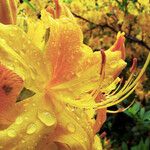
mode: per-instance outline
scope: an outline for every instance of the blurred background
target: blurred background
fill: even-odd
[[[142,67],[150,50],[150,0],[59,0],[66,4],[71,10],[73,14],[77,19],[78,22],[81,27],[84,34],[84,43],[90,46],[94,50],[92,51],[97,51],[103,48],[107,50],[114,42],[118,31],[125,32],[126,42],[126,55],[127,53],[126,61],[128,64],[126,68],[120,76],[127,80],[129,75],[129,71],[128,71],[132,64],[132,60],[135,56],[138,60],[137,71],[139,71]],[[107,120],[100,131],[99,130],[99,135],[102,139],[104,150],[146,150],[150,150],[150,63],[145,74],[141,79],[141,83],[133,94],[124,101],[122,105],[126,106],[135,100],[135,103],[128,109],[125,112],[107,115]],[[37,17],[40,17],[40,10],[48,6],[53,4],[51,0],[17,0],[22,3],[19,6],[19,12],[20,16],[25,15],[28,10],[31,16],[35,12]],[[120,107],[118,105],[109,109],[115,110]],[[24,27],[26,26],[26,22],[24,21]]]

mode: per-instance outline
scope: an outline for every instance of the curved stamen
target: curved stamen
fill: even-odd
[[[107,92],[107,88],[110,90],[108,93],[115,89],[109,88],[111,89],[108,88],[109,86],[105,88],[103,90],[100,86],[96,91],[95,89],[93,93],[92,91],[92,96],[90,93],[88,100],[86,96],[86,98],[82,98],[79,100],[73,100],[69,98],[70,99],[63,99],[62,97],[62,101],[66,103],[75,107],[77,107],[83,109],[90,109],[92,108],[96,110],[109,107],[117,104],[121,102],[129,96],[135,89],[138,86],[139,82],[139,81],[144,73],[149,63],[150,59],[150,53],[149,53],[146,61],[142,69],[136,78],[137,79],[132,78],[134,77],[134,73],[131,73],[130,77],[129,78],[125,84],[122,89],[113,95],[110,95],[112,94],[106,96],[104,101],[101,101],[97,103],[96,104],[95,99],[100,92],[106,91]],[[110,87],[114,84],[115,83],[111,83]],[[114,82],[116,82],[115,80]]]
[[[117,85],[116,89],[109,95],[112,96],[117,93],[120,88],[123,81],[123,76],[120,81],[118,87]]]
[[[100,50],[102,59],[101,63],[100,74],[102,76],[102,80],[104,78],[105,74],[105,67],[106,61],[106,57],[105,53],[103,49]]]
[[[133,105],[135,101],[135,99],[129,104],[131,105],[129,105],[125,108],[119,108],[119,109],[115,111],[111,110],[107,110],[107,113],[115,113],[124,112],[125,111]]]
[[[137,58],[134,58],[133,61],[132,65],[130,69],[130,72],[134,72],[136,68],[137,64]]]

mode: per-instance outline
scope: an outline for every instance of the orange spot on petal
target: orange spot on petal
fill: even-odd
[[[7,111],[7,109],[8,109],[14,105],[15,105],[16,99],[19,93],[22,88],[23,84],[23,80],[16,74],[12,71],[6,68],[2,65],[0,63],[0,112]]]

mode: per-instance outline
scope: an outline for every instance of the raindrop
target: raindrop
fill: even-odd
[[[112,69],[115,69],[118,65],[116,61],[113,61],[110,66]]]
[[[33,123],[34,124],[30,124],[27,128],[27,134],[33,134],[36,130],[37,128],[35,124]]]
[[[16,131],[13,129],[9,129],[7,132],[8,136],[11,137],[15,137],[16,135]]]
[[[69,123],[68,122],[67,128],[69,132],[74,133],[76,129],[74,125],[75,124]]]
[[[31,105],[35,107],[37,105],[34,103]]]
[[[30,118],[26,117],[25,116],[25,120],[28,120]]]
[[[17,117],[15,123],[19,125],[23,122],[23,121],[22,117]]]
[[[21,143],[25,143],[26,141],[25,140],[21,140]]]
[[[43,111],[45,112],[38,112],[38,117],[42,123],[43,123],[47,126],[53,126],[51,125],[55,124],[56,119],[55,118],[55,117],[48,112],[47,112]]]

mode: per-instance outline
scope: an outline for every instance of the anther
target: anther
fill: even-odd
[[[131,65],[130,72],[132,73],[136,70],[137,64],[137,58],[133,58],[132,67]]]

